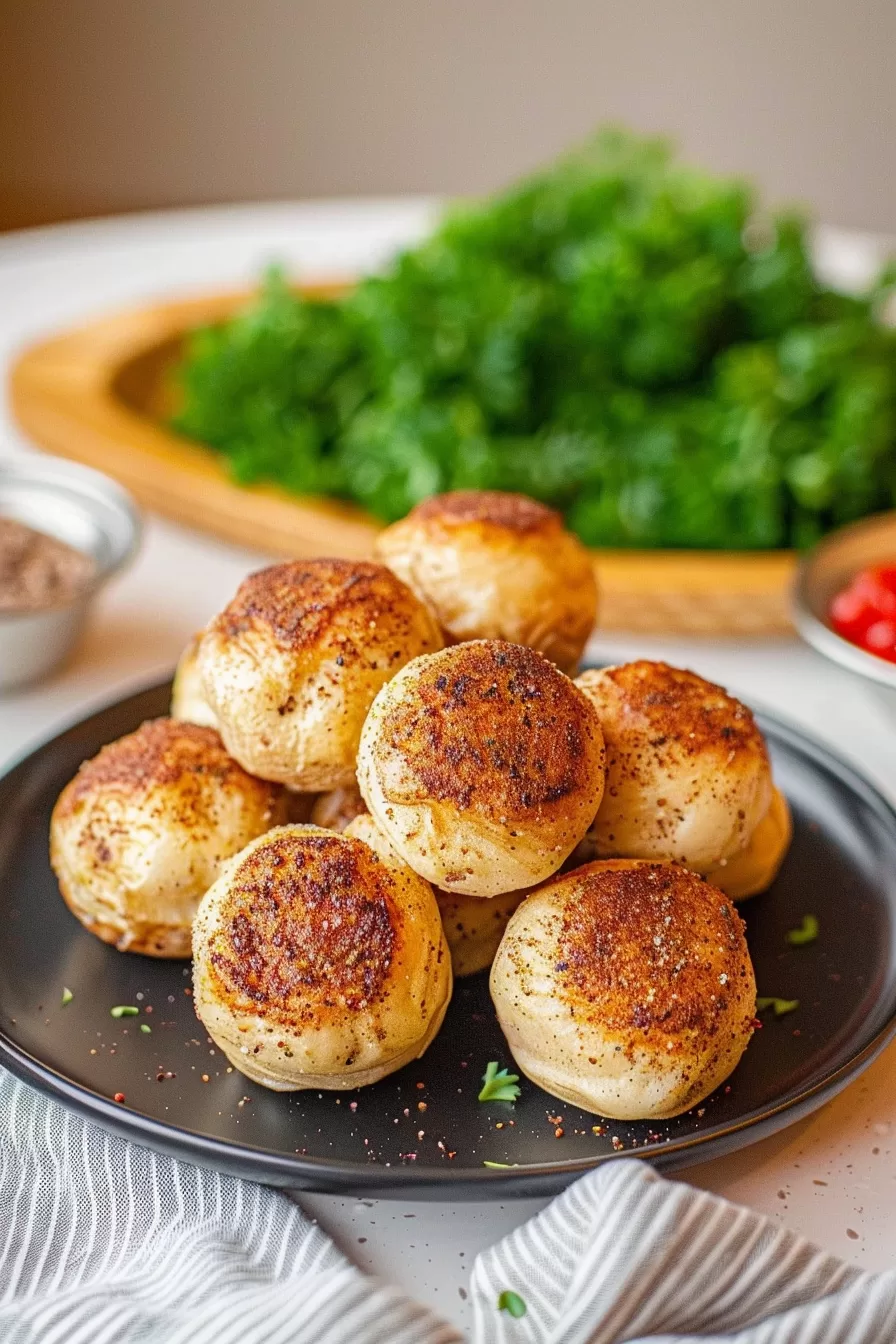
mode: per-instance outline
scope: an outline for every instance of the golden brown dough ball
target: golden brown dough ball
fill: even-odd
[[[384,530],[377,539],[376,554],[429,605],[451,642],[497,638],[537,648],[566,672],[575,669],[594,626],[597,613],[597,589],[592,562],[582,543],[565,528],[559,513],[523,495],[472,490],[437,495],[416,506],[406,518]]]
[[[247,577],[229,606],[213,620],[200,643],[199,662],[204,692],[228,750],[248,771],[304,792],[323,791],[352,783],[362,723],[376,693],[410,658],[442,647],[441,633],[427,608],[384,565],[319,558],[276,565]]]
[[[228,756],[217,733],[209,728],[170,719],[157,719],[109,745],[84,764],[59,797],[52,816],[50,837],[51,859],[66,904],[89,931],[121,950],[162,957],[189,957],[191,946],[191,923],[202,896],[217,876],[221,864],[251,840],[284,820],[285,802],[281,788],[250,776]]]
[[[585,834],[601,800],[604,776],[604,748],[599,722],[586,696],[546,658],[530,649],[500,641],[476,641],[451,647],[408,664],[377,696],[364,727],[358,759],[358,783],[368,807],[406,862],[440,889],[489,898],[538,883],[555,872]]]
[[[315,801],[309,818],[313,824],[323,828],[343,832],[356,817],[367,813],[367,808],[356,781],[351,784],[319,795]]]
[[[750,838],[745,848],[729,859],[706,873],[707,878],[735,900],[742,900],[767,890],[777,875],[789,849],[792,838],[792,820],[788,804],[783,794],[775,787],[770,807]]]
[[[602,726],[607,750],[606,789],[591,832],[601,857],[632,857],[676,861],[703,874],[738,855],[746,846],[771,805],[773,785],[767,746],[750,710],[719,687],[690,672],[660,662],[642,661],[582,673],[576,683],[593,704]]]
[[[592,863],[551,881],[529,896],[511,919],[492,967],[490,986],[499,1021],[520,1070],[546,1091],[586,1110],[622,1121],[675,1116],[696,1105],[731,1075],[750,1039],[755,1015],[756,986],[742,922],[731,900],[702,878],[677,865],[625,860]]]
[[[435,894],[451,956],[454,979],[472,975],[487,968],[491,965],[511,916],[526,897],[527,892],[511,892],[489,899],[436,890]]]
[[[230,863],[203,900],[194,925],[194,1006],[207,1031],[234,1066],[258,1083],[278,1091],[313,1089],[339,1090],[369,1085],[420,1056],[437,1033],[451,996],[451,962],[431,888],[398,859],[368,817],[358,821],[370,823],[362,838],[303,825],[279,828],[249,845]]]

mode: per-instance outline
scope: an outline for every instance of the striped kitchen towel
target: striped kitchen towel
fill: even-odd
[[[7,1344],[453,1344],[463,1339],[456,1329],[397,1289],[364,1277],[289,1200],[273,1191],[154,1154],[82,1120],[0,1072],[0,1342]],[[471,1282],[475,1344],[670,1344],[699,1340],[718,1344],[893,1344],[896,1339],[896,1272],[874,1275],[853,1269],[755,1214],[683,1185],[665,1181],[640,1162],[613,1161],[577,1182],[543,1212],[476,1260]]]

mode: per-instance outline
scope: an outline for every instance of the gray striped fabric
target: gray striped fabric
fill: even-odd
[[[399,1290],[363,1276],[291,1202],[274,1191],[196,1168],[127,1143],[67,1112],[0,1071],[0,1336],[2,1344],[405,1344],[454,1344],[463,1336]],[[846,1266],[759,1216],[683,1185],[668,1183],[637,1161],[616,1161],[582,1179],[539,1216],[478,1258],[471,1279],[476,1344],[669,1344],[690,1339],[733,1344],[893,1344],[896,1339],[896,1273],[870,1275]],[[498,1298],[508,1288],[522,1296],[527,1314],[516,1320],[498,1309]]]

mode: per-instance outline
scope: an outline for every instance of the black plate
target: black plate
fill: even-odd
[[[796,837],[774,889],[744,907],[760,994],[800,1000],[800,1009],[781,1019],[767,1018],[727,1087],[683,1118],[653,1124],[605,1122],[562,1103],[525,1081],[517,1105],[477,1103],[480,1079],[488,1060],[512,1063],[489,1001],[486,974],[458,982],[443,1030],[422,1060],[374,1086],[355,1093],[272,1094],[230,1071],[193,1014],[188,966],[116,953],[82,930],[61,901],[47,858],[48,822],[55,797],[85,757],[168,707],[166,684],[130,697],[65,732],[20,762],[0,782],[0,1057],[15,1073],[79,1111],[134,1140],[240,1175],[292,1187],[366,1194],[465,1198],[552,1193],[600,1161],[632,1152],[668,1168],[718,1156],[792,1123],[829,1099],[872,1060],[896,1030],[896,814],[876,791],[849,767],[793,728],[759,716],[771,747],[777,778],[793,807]],[[808,911],[818,916],[822,934],[812,946],[791,948],[784,936]],[[113,1021],[109,1010],[115,1004],[140,1004],[142,1015]],[[485,1168],[484,1161],[513,1164],[506,1170]],[[75,994],[63,1008],[63,986]]]

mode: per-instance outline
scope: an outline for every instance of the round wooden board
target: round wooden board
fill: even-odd
[[[10,402],[22,431],[43,448],[102,470],[130,489],[142,504],[180,522],[270,554],[292,556],[330,554],[368,557],[378,524],[360,509],[335,501],[296,497],[272,485],[241,487],[230,478],[219,454],[170,432],[165,423],[171,409],[170,374],[186,334],[194,327],[223,320],[251,297],[244,291],[157,304],[107,315],[26,349],[10,369]],[[714,552],[595,550],[593,554],[601,591],[600,627],[612,630],[766,636],[790,631],[789,594],[796,560],[791,552]],[[306,286],[306,292],[328,298],[345,289],[346,280]]]

